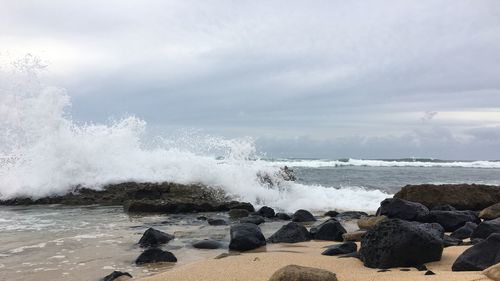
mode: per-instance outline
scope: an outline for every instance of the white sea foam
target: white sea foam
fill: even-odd
[[[34,198],[55,194],[63,194],[78,185],[98,189],[107,184],[126,181],[155,182],[168,181],[187,184],[198,183],[220,188],[239,199],[261,205],[265,204],[287,211],[303,208],[315,210],[344,209],[375,210],[379,202],[389,195],[377,190],[366,190],[356,187],[346,187],[339,189],[304,185],[280,180],[277,175],[281,164],[271,164],[267,161],[258,160],[252,139],[247,138],[231,139],[194,135],[186,138],[174,139],[164,138],[152,144],[147,134],[146,122],[133,116],[105,124],[81,124],[74,122],[67,111],[71,105],[69,96],[63,90],[44,86],[37,81],[35,73],[38,65],[36,59],[29,57],[20,64],[22,71],[0,73],[0,154],[4,156],[0,164],[0,198],[4,199],[19,196],[30,196]],[[257,174],[268,174],[277,185],[273,187],[262,183]]]

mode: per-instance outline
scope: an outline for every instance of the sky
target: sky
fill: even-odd
[[[375,1],[188,1],[132,1],[0,0],[0,56],[14,57],[29,54],[39,57],[48,66],[43,75],[44,83],[65,88],[72,99],[71,115],[79,122],[104,122],[131,114],[145,120],[153,132],[167,133],[188,128],[227,137],[253,137],[260,150],[273,157],[366,158],[428,157],[446,159],[500,159],[500,0]]]

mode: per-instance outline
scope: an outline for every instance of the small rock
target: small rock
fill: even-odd
[[[249,216],[249,211],[245,209],[231,209],[228,213],[229,217],[235,219]]]
[[[285,213],[276,213],[276,218],[282,220],[291,220],[291,216]]]
[[[251,203],[245,202],[238,202],[234,201],[229,204],[229,209],[246,209],[246,210],[251,213],[256,211],[254,207]]]
[[[230,241],[229,248],[233,250],[244,251],[250,250],[266,245],[266,240],[260,229],[257,225],[249,223],[239,223],[231,226],[230,231]]]
[[[427,270],[424,275],[435,275],[435,273],[433,271],[429,270]]]
[[[112,273],[108,275],[101,279],[99,280],[102,281],[124,281],[132,278],[132,275],[127,272],[113,271]]]
[[[387,217],[385,216],[363,216],[365,217],[361,217],[357,222],[359,228],[362,229],[367,230],[371,229],[381,222],[387,219]]]
[[[345,243],[329,246],[323,253],[322,251],[322,255],[331,256],[350,253],[355,252],[357,251],[357,247],[356,243],[352,242],[345,242]]]
[[[207,221],[209,225],[217,226],[226,225],[228,224],[226,220],[222,219],[208,219]]]
[[[484,270],[483,271],[482,273],[489,278],[495,281],[500,281],[500,263],[498,263]]]
[[[480,212],[479,217],[486,220],[490,220],[495,219],[500,217],[500,203],[498,203],[484,209]]]
[[[465,225],[451,233],[450,236],[454,238],[463,239],[461,240],[466,239],[471,237],[471,235],[478,225],[475,223],[471,222],[467,222]]]
[[[324,212],[324,216],[335,217],[339,214],[339,212],[331,210],[332,211],[329,211],[325,213]]]
[[[295,222],[289,222],[288,224],[284,225],[270,237],[266,240],[271,243],[295,243],[307,241],[311,241],[311,236],[309,232],[304,226]]]
[[[259,225],[265,222],[265,220],[262,216],[258,215],[250,215],[252,216],[245,217],[240,219],[240,223],[252,223],[258,225]]]
[[[146,230],[138,243],[141,247],[155,247],[159,245],[167,243],[171,240],[175,238],[174,236],[158,230],[152,228],[148,228],[150,229]]]
[[[257,214],[261,215],[263,217],[269,218],[273,218],[275,215],[275,210],[267,206],[262,206],[257,212]]]
[[[149,263],[166,262],[177,262],[177,258],[170,252],[161,250],[162,249],[155,248],[151,248],[146,250],[136,259],[135,264],[140,265]]]
[[[414,267],[419,271],[424,271],[428,270],[426,266],[424,264],[420,264],[422,265],[418,265]]]
[[[367,231],[357,231],[353,232],[345,233],[342,235],[343,241],[361,241],[366,232]]]
[[[484,270],[487,268],[500,262],[500,233],[496,233],[491,235],[485,240],[469,248],[462,253],[457,259],[454,263],[452,267],[452,271],[477,271]]]
[[[192,245],[194,248],[203,249],[217,249],[222,248],[222,244],[218,241],[214,240],[206,239],[204,240],[198,241],[193,243]]]
[[[205,221],[207,220],[207,217],[205,216],[199,216],[195,219]]]
[[[452,237],[446,234],[445,234],[443,238],[443,246],[445,247],[456,246],[463,245],[463,241],[461,239],[455,238]]]
[[[391,270],[387,269],[381,269],[376,272],[388,272]]]
[[[309,267],[305,267],[296,265],[287,265],[274,273],[268,281],[337,281],[336,275],[329,271],[321,269]]]
[[[478,238],[486,239],[490,234],[495,233],[500,233],[500,218],[496,218],[498,219],[484,221],[479,224],[475,229],[471,235],[471,239]]]
[[[324,222],[317,226],[312,227],[310,231],[312,239],[319,240],[342,241],[343,241],[342,235],[347,232],[344,228],[339,222],[334,219],[331,219]]]
[[[301,210],[297,210],[292,216],[292,221],[295,222],[307,222],[316,221],[316,219],[310,212],[306,210],[300,209]]]
[[[406,268],[401,268],[400,271],[410,271],[410,269]]]
[[[335,217],[342,220],[347,220],[358,219],[364,216],[368,216],[369,215],[365,212],[357,211],[348,211],[340,213]]]
[[[429,212],[428,208],[420,203],[412,202],[397,198],[390,198],[383,200],[380,204],[380,208],[377,215],[384,215],[390,218],[396,218],[404,220],[418,220],[422,217],[426,216]]]

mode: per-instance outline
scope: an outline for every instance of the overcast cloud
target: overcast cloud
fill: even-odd
[[[102,122],[110,118],[133,114],[147,121],[153,129],[166,132],[182,128],[196,128],[208,133],[233,137],[250,136],[256,138],[260,148],[270,156],[388,158],[417,156],[456,159],[500,159],[500,0],[401,1],[226,1],[49,1],[0,0],[0,51],[3,55],[16,56],[31,53],[40,57],[50,65],[44,76],[48,83],[66,88],[73,99],[72,113],[76,120]]]

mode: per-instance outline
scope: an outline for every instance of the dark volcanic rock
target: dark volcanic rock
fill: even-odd
[[[207,220],[208,224],[210,225],[217,226],[226,225],[228,224],[226,220],[222,219],[211,219],[211,218]]]
[[[249,216],[249,211],[245,209],[231,209],[228,213],[229,217],[234,219],[241,218]]]
[[[478,225],[476,223],[470,222],[466,222],[466,224],[453,232],[450,236],[454,238],[463,239],[461,240],[466,239],[471,237],[472,232],[476,229]]]
[[[158,230],[152,228],[148,228],[150,229],[146,230],[138,243],[141,247],[154,247],[167,243],[171,240],[175,238],[174,236]]]
[[[440,224],[444,228],[446,232],[452,232],[462,227],[468,222],[476,223],[480,223],[481,221],[474,212],[470,211],[432,211],[427,215],[420,219],[423,222],[433,223],[434,222]]]
[[[463,245],[463,241],[461,239],[452,237],[446,234],[445,234],[443,238],[443,246],[445,247],[456,246]]]
[[[252,216],[245,217],[241,219],[240,218],[240,223],[252,223],[258,225],[259,225],[265,222],[265,220],[262,216],[258,215],[250,215]]]
[[[444,231],[442,227],[436,224],[424,224],[417,222],[412,222],[395,219],[390,219],[380,223],[364,235],[361,242],[360,256],[365,266],[373,268],[386,268],[415,266],[433,261],[437,261],[441,259],[443,248],[443,237]]]
[[[490,235],[486,240],[485,240],[471,247],[463,252],[457,259],[454,263],[452,267],[452,271],[478,271],[483,270],[495,264],[500,262],[500,233]]]
[[[471,235],[471,239],[478,238],[486,239],[490,234],[495,233],[500,233],[500,218],[497,218],[497,219],[486,221],[481,222],[473,232]]]
[[[384,215],[390,218],[396,218],[406,220],[418,220],[424,216],[428,215],[429,211],[427,207],[419,203],[412,202],[396,198],[388,198],[381,202],[378,215]]]
[[[343,241],[342,233],[343,234],[347,232],[342,225],[336,219],[331,219],[324,222],[317,226],[315,226],[310,229],[310,233],[312,237],[312,239],[319,240],[342,241]]]
[[[132,278],[132,275],[127,272],[115,271],[112,272],[112,273],[108,275],[101,279],[99,280],[102,281],[112,281],[122,276],[126,276],[127,277]],[[123,277],[122,278],[123,280]]]
[[[276,218],[282,220],[291,220],[291,216],[285,213],[276,213]]]
[[[227,205],[229,209],[246,209],[247,211],[251,213],[255,212],[255,210],[254,206],[250,203],[246,202],[241,202],[233,201],[227,204]]]
[[[203,249],[217,249],[222,248],[222,244],[218,241],[214,240],[206,239],[205,240],[201,240],[193,243],[192,245],[194,248]]]
[[[342,220],[345,220],[358,219],[364,216],[368,216],[368,214],[364,212],[358,211],[348,211],[340,213],[335,217]]]
[[[230,241],[229,248],[233,250],[244,251],[250,250],[266,245],[266,240],[260,229],[257,225],[249,223],[239,223],[231,226],[230,233]]]
[[[266,240],[271,243],[295,243],[300,242],[307,241],[311,240],[311,235],[304,226],[295,222],[289,222],[288,224],[284,225],[276,232],[270,237]]]
[[[456,211],[457,209],[452,206],[448,204],[444,205],[439,205],[432,208],[431,210],[436,211]]]
[[[151,248],[146,250],[136,259],[135,263],[138,265],[150,263],[165,262],[177,262],[177,258],[170,252],[161,250],[162,249],[155,248]]]
[[[331,256],[336,255],[352,253],[357,251],[357,244],[354,242],[346,242],[344,243],[330,246],[321,254],[324,255]]]
[[[263,217],[269,218],[273,218],[275,215],[275,210],[267,206],[262,206],[257,212],[257,214],[261,215]]]
[[[339,212],[331,210],[332,211],[326,211],[328,212],[324,213],[324,216],[335,217],[339,214]]]
[[[307,222],[316,221],[316,219],[310,212],[306,210],[300,209],[301,210],[297,210],[292,216],[292,221],[295,222]]]
[[[421,185],[408,185],[402,188],[394,197],[414,202],[418,202],[430,208],[441,205],[449,204],[459,210],[481,210],[494,204],[500,202],[500,187],[496,186],[469,184],[446,184],[442,185],[425,184]]]

